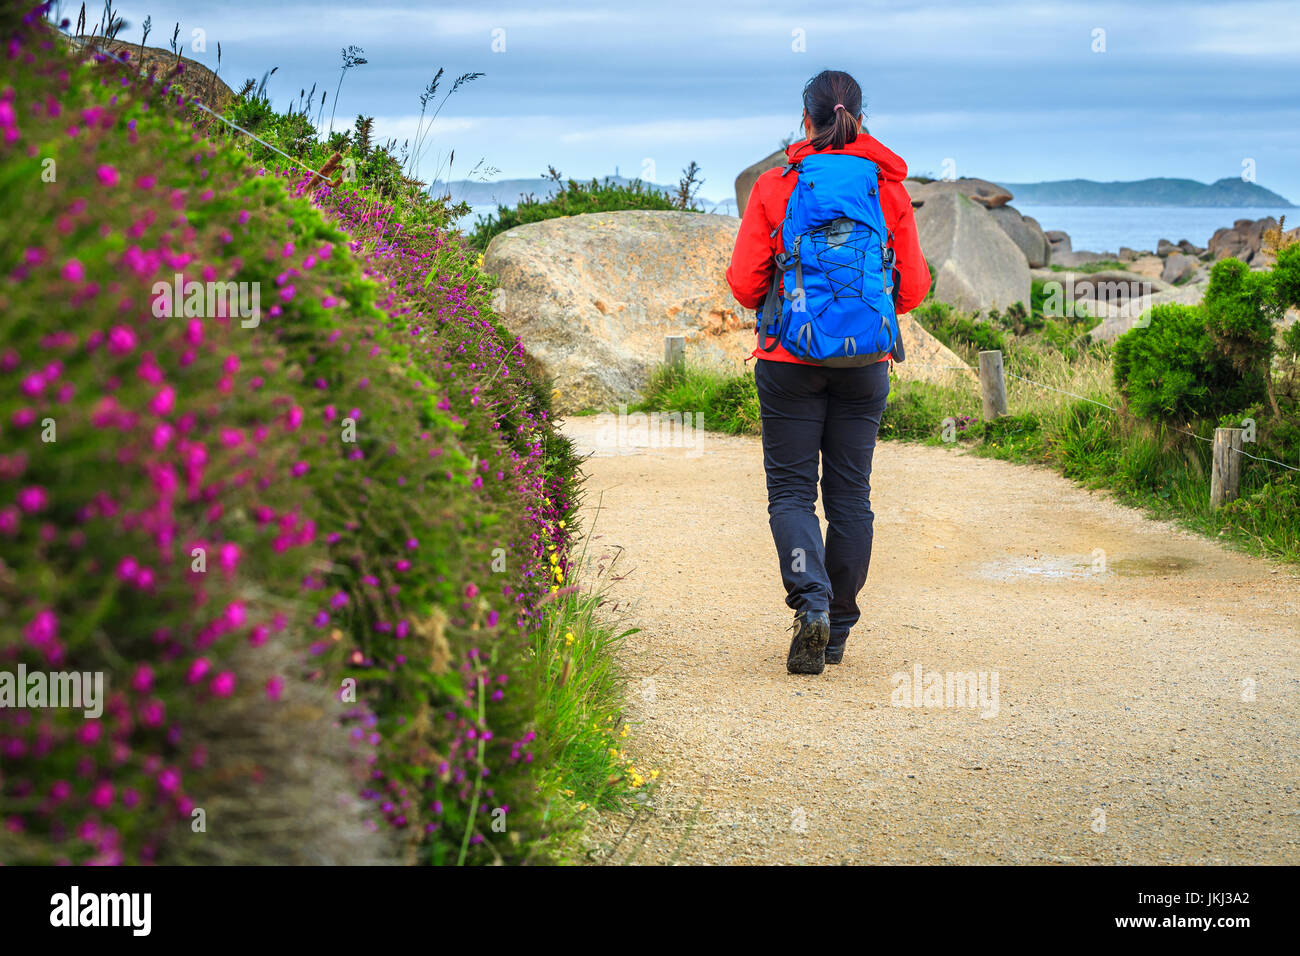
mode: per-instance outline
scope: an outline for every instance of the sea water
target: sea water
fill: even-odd
[[[1103,206],[1068,206],[1021,204],[1013,200],[1012,204],[1021,214],[1035,218],[1045,231],[1062,230],[1070,234],[1072,249],[1116,253],[1121,246],[1154,252],[1161,237],[1175,243],[1184,238],[1203,248],[1217,229],[1232,226],[1235,220],[1288,217],[1288,227],[1300,226],[1300,208],[1283,208]]]

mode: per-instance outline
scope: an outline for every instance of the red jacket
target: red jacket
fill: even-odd
[[[783,177],[781,166],[760,174],[748,199],[726,277],[733,294],[744,308],[757,309],[768,290],[774,268],[773,255],[783,250],[779,229],[773,237],[772,232],[784,220],[786,205],[795,185],[797,170]],[[929,271],[920,246],[910,198],[901,181],[906,178],[907,166],[901,158],[865,133],[859,133],[856,139],[842,149],[823,151],[863,156],[875,162],[879,171],[879,190],[883,214],[890,233],[889,245],[895,252],[896,309],[899,314],[908,312],[925,298],[930,284]],[[753,357],[802,364],[816,364],[797,358],[779,344],[774,352],[754,350]],[[806,139],[786,148],[787,157],[792,160],[815,152]]]

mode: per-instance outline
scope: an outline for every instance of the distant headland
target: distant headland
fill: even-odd
[[[1209,184],[1189,179],[1171,178],[1150,178],[1126,182],[1102,182],[1078,179],[1031,183],[999,183],[1015,194],[1016,199],[1023,204],[1040,205],[1097,206],[1178,206],[1187,207],[1290,208],[1295,205],[1280,195],[1255,183],[1236,178],[1224,178]]]

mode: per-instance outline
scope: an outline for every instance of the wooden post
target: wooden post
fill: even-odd
[[[1002,354],[1000,350],[979,351],[979,376],[982,398],[982,414],[985,422],[1008,414]]]
[[[1215,428],[1212,456],[1213,461],[1210,491],[1210,503],[1212,507],[1217,508],[1238,497],[1239,489],[1244,430],[1240,428]]]
[[[677,335],[668,335],[665,340],[665,362],[670,368],[683,369],[685,364],[685,336]]]

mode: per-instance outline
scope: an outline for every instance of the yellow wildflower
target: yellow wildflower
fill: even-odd
[[[575,639],[573,632],[567,632],[565,635],[565,640],[566,646],[572,645]]]

